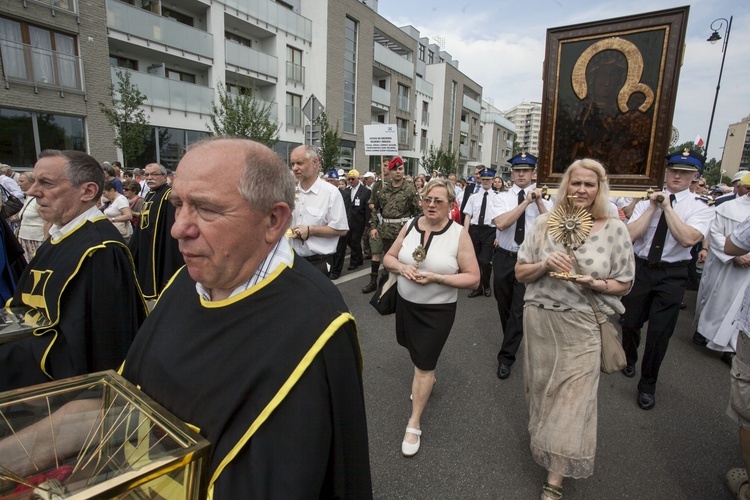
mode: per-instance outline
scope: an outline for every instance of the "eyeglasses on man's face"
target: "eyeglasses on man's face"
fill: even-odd
[[[146,173],[145,172],[144,177],[152,177],[163,176],[167,174],[159,173]]]
[[[427,198],[422,198],[422,200],[425,204],[430,205],[434,203],[436,206],[440,206],[448,202],[446,200],[438,198],[426,197]]]

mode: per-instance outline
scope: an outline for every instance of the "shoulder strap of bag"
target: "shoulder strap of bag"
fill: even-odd
[[[591,290],[586,288],[584,291],[588,299],[593,310],[598,324],[602,324],[607,322],[608,320],[607,316],[603,314],[600,310],[598,306]]]

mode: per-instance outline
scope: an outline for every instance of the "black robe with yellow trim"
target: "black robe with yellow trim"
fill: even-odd
[[[20,278],[14,295],[7,304],[12,307],[21,306],[33,307],[26,318],[47,326],[38,326],[31,337],[0,345],[0,391],[8,390],[97,371],[119,368],[146,314],[145,304],[137,285],[134,266],[129,251],[117,229],[103,216],[94,222],[87,220],[55,243],[48,240],[42,244]]]
[[[171,235],[171,230],[175,217],[175,208],[169,200],[171,189],[169,185],[165,184],[146,195],[139,222],[129,244],[136,266],[139,282],[145,299],[156,299],[175,272],[184,265],[184,260],[179,250],[177,241]]]
[[[361,370],[361,356],[355,325],[338,290],[304,259],[297,258],[292,268],[281,266],[273,275],[252,288],[225,301],[205,302],[199,297],[186,268],[182,269],[162,294],[157,305],[141,329],[126,359],[123,375],[183,421],[198,428],[211,443],[210,476],[215,479],[213,499],[320,498],[368,498],[372,496]],[[238,450],[236,446],[270,401],[279,402],[249,441]],[[326,343],[299,378],[291,376],[316,341]],[[287,380],[294,384],[286,396],[274,397]]]

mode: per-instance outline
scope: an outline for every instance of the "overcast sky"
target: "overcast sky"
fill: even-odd
[[[411,24],[427,37],[442,37],[445,41],[444,49],[460,62],[459,69],[483,87],[483,97],[494,102],[495,106],[504,111],[523,101],[542,101],[542,73],[547,29],[682,6],[689,2],[672,0],[533,0],[523,2],[504,0],[380,0],[378,12],[398,27]],[[750,114],[750,0],[695,0],[690,4],[684,61],[681,70],[673,124],[678,128],[681,142],[694,140],[697,134],[706,139],[722,56],[721,52],[723,40],[713,45],[705,41],[712,33],[710,26],[714,19],[734,16],[710,142],[708,156],[720,159],[728,124],[739,122]],[[719,32],[724,37],[725,25]]]

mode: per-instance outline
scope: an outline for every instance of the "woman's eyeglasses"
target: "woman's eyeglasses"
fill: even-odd
[[[428,205],[429,205],[433,203],[437,206],[441,206],[448,201],[442,199],[436,198],[426,197],[428,198],[422,198],[422,201]]]

